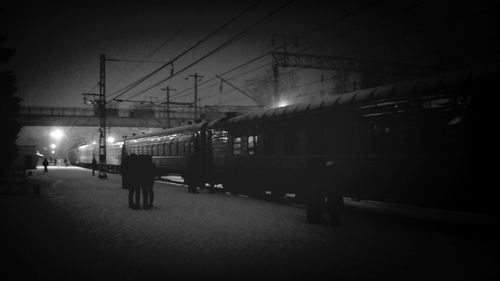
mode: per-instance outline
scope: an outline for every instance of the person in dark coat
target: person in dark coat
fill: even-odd
[[[92,166],[92,173],[93,177],[95,174],[96,169],[97,171],[97,162],[95,158],[93,158],[91,166]]]
[[[143,193],[143,209],[149,209],[153,207],[154,194],[153,190],[155,171],[155,167],[150,156],[143,157],[141,168],[143,168],[141,174],[141,182]]]
[[[129,207],[133,209],[140,209],[140,182],[139,173],[140,163],[138,163],[138,157],[136,154],[132,154],[129,156],[124,158],[122,164],[122,169],[123,179],[122,177],[124,188],[129,189],[128,195]]]
[[[324,214],[325,208],[329,215],[331,224],[335,225],[339,224],[340,215],[343,205],[343,198],[339,186],[335,186],[335,172],[334,161],[328,160],[317,165],[310,166],[310,172],[312,183],[308,196],[307,209],[307,220],[311,223],[320,223],[324,222]]]
[[[42,163],[42,164],[44,167],[44,172],[48,172],[48,171],[47,167],[49,163],[47,159],[48,158],[44,158],[44,159]]]

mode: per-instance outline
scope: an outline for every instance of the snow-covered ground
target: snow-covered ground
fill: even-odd
[[[497,271],[495,258],[498,252],[498,239],[490,224],[483,221],[473,224],[469,216],[465,225],[453,220],[447,224],[446,219],[430,220],[427,212],[422,219],[415,215],[392,216],[380,211],[369,211],[384,209],[374,203],[365,208],[360,203],[348,202],[339,227],[306,224],[304,208],[220,193],[189,194],[185,186],[156,181],[154,208],[149,210],[135,210],[128,208],[127,190],[121,189],[121,175],[108,174],[108,179],[99,179],[88,170],[75,167],[50,167],[47,174],[39,167],[30,178],[31,185],[40,184],[42,191],[41,198],[32,195],[0,196],[4,249],[2,258],[11,257],[6,266],[12,279],[138,280],[168,279],[295,280],[480,280]]]

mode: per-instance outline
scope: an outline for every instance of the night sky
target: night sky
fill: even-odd
[[[208,79],[240,65],[278,46],[283,41],[275,35],[299,36],[298,46],[290,45],[288,51],[434,66],[444,70],[492,64],[498,61],[499,38],[496,29],[496,11],[490,2],[476,1],[463,4],[459,1],[298,1],[262,1],[225,28],[173,63],[175,71],[180,70],[283,5],[283,8],[245,33],[243,37],[167,81],[141,94],[136,94],[170,75],[170,65],[120,98],[139,100],[161,100],[165,94],[159,89],[168,85],[180,91],[192,87],[192,79],[186,80],[187,76],[196,72]],[[256,2],[251,1],[116,1],[52,2],[48,4],[37,1],[2,5],[0,33],[7,37],[6,47],[16,48],[16,54],[6,67],[15,70],[18,77],[18,96],[23,98],[23,105],[36,106],[84,106],[81,93],[98,92],[97,84],[99,77],[99,54],[103,53],[109,58],[127,60],[144,60],[149,62],[107,62],[107,92],[109,99],[117,91],[147,74],[178,55]],[[228,78],[245,72],[249,72],[230,81],[243,88],[249,80],[266,78],[270,71],[271,55],[267,56],[223,76]],[[200,89],[200,104],[243,105],[255,105],[235,90],[216,97],[219,88],[215,79],[213,88]],[[187,91],[174,98],[178,101],[188,101],[193,93]],[[273,35],[276,44],[272,45]]]

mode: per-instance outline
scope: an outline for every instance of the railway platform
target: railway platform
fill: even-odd
[[[210,193],[202,191],[198,194],[188,193],[185,186],[157,181],[154,186],[155,196],[154,208],[149,210],[133,210],[128,208],[127,191],[122,189],[120,175],[108,173],[108,179],[103,180],[91,175],[91,170],[75,167],[50,167],[46,174],[40,166],[27,180],[27,191],[22,194],[4,194],[0,196],[2,259],[1,270],[8,280],[249,280],[488,280],[498,272],[496,257],[499,249],[498,228],[489,221],[466,220],[462,223],[444,218],[430,220],[424,216],[405,215],[395,216],[370,202],[372,207],[364,207],[355,202],[347,202],[340,226],[312,225],[307,223],[303,207],[276,203],[222,193]],[[35,185],[41,187],[40,197],[32,193]]]

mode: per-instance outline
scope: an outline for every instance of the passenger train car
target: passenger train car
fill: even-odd
[[[68,155],[69,160],[72,165],[80,166],[87,168],[91,168],[93,158],[95,158],[98,163],[99,161],[99,144],[85,144],[83,145],[78,145],[70,149]],[[123,142],[116,142],[118,143],[108,144],[106,148],[106,170],[110,172],[114,172],[116,173],[120,172],[121,164],[121,151]]]
[[[472,211],[491,211],[489,204],[477,204],[470,198],[475,194],[489,191],[479,182],[482,166],[479,161],[481,128],[480,95],[490,89],[499,73],[498,67],[451,73],[428,78],[377,87],[278,108],[267,109],[243,115],[227,116],[218,120],[170,129],[158,133],[131,137],[124,140],[121,152],[124,156],[134,153],[151,155],[158,175],[173,173],[182,175],[192,191],[196,186],[222,184],[226,191],[255,195],[269,192],[278,198],[287,193],[294,193],[297,199],[305,201],[319,191],[318,172],[327,161],[332,164],[333,182],[321,196],[323,202],[334,196],[343,195],[415,205]]]
[[[211,156],[212,182],[221,182],[229,188],[249,194],[269,190],[281,197],[284,193],[293,193],[304,200],[317,190],[316,172],[328,161],[333,164],[333,183],[324,194],[327,200],[339,193],[357,198],[366,198],[422,206],[460,210],[490,212],[494,205],[491,201],[475,201],[470,198],[479,193],[492,194],[480,182],[481,162],[478,157],[480,116],[478,101],[483,99],[477,95],[486,93],[485,89],[491,89],[498,74],[498,68],[485,70],[459,72],[352,92],[315,101],[266,110],[212,122],[208,126],[212,149]]]

